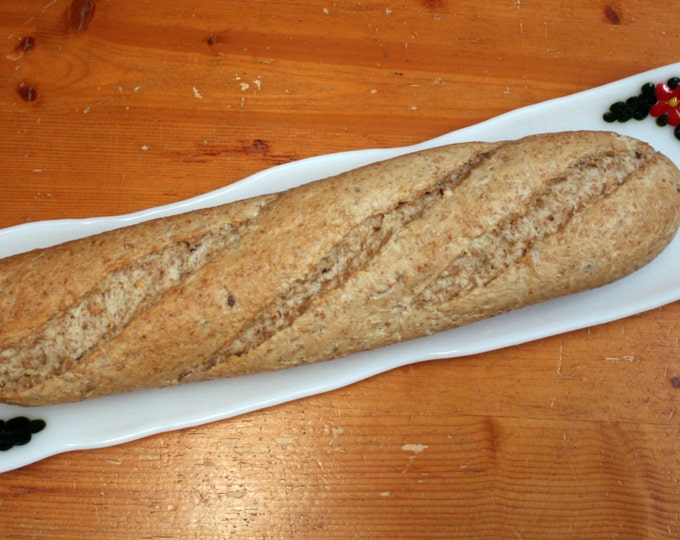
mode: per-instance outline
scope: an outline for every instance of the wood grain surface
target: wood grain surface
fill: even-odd
[[[276,164],[335,151],[412,144],[519,107],[562,96],[680,60],[680,4],[629,0],[327,1],[168,0],[160,3],[125,0],[4,0],[0,5],[0,228],[40,220],[126,213],[202,194]],[[607,538],[680,538],[680,304],[676,303],[629,319],[469,358],[432,362],[399,369],[340,390],[209,425],[168,433],[105,449],[66,453],[0,476],[0,538],[254,538],[258,539],[309,538]]]

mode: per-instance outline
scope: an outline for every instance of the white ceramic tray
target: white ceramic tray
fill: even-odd
[[[22,415],[46,420],[46,428],[34,436],[31,442],[0,453],[0,472],[11,470],[61,452],[114,445],[158,433],[225,419],[285,402],[335,389],[400,366],[421,361],[470,355],[622,318],[680,299],[680,237],[676,237],[669,247],[652,263],[629,277],[602,288],[534,306],[458,329],[338,360],[276,372],[102,398],[79,403],[33,408],[0,405],[0,420]],[[410,147],[356,151],[327,155],[281,165],[254,175],[228,187],[182,202],[123,216],[33,223],[0,230],[0,257],[135,223],[152,218],[219,204],[308,182],[379,160],[417,150],[463,141],[513,139],[533,133],[572,130],[612,130],[646,140],[680,166],[680,140],[675,138],[671,127],[660,128],[651,117],[644,120],[610,124],[601,118],[613,102],[638,94],[641,86],[647,82],[658,83],[680,74],[679,62],[584,92],[517,110],[490,120]]]

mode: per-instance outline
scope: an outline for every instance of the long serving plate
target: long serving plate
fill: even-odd
[[[62,405],[28,408],[0,404],[0,421],[20,416],[43,419],[47,426],[26,443],[0,453],[0,472],[12,470],[62,452],[111,446],[159,433],[221,420],[308,396],[326,392],[410,363],[469,355],[513,345],[630,316],[680,299],[680,238],[679,234],[666,250],[650,264],[626,278],[601,288],[536,305],[464,327],[423,338],[336,360],[282,371],[131,393]],[[36,222],[0,230],[0,257],[42,247],[155,218],[220,204],[298,185],[401,154],[447,144],[477,140],[490,141],[516,138],[535,133],[574,130],[610,130],[633,136],[648,142],[680,166],[680,143],[670,126],[660,127],[653,118],[610,123],[602,119],[611,104],[639,94],[642,84],[661,83],[680,74],[680,62],[586,91],[520,109],[470,127],[409,147],[344,152],[311,158],[271,168],[222,189],[181,202],[122,216],[89,219]]]

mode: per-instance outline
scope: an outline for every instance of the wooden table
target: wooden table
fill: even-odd
[[[171,0],[159,3],[124,0],[3,0],[0,9],[0,171],[0,227],[40,220],[126,213],[199,195],[276,164],[336,151],[410,144],[479,122],[509,110],[572,93],[679,60],[678,3],[521,0],[355,2]],[[680,346],[680,304],[676,303],[632,318],[470,358],[433,362],[399,369],[340,390],[209,425],[173,432],[110,448],[63,454],[0,476],[0,535],[4,538],[590,538],[680,538]]]

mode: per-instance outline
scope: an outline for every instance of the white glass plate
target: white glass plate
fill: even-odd
[[[0,405],[0,420],[22,415],[44,419],[48,425],[29,443],[0,453],[0,472],[11,470],[61,452],[114,445],[158,433],[220,420],[341,387],[409,363],[475,354],[614,320],[657,307],[680,299],[680,237],[676,236],[670,246],[653,262],[627,278],[601,288],[530,307],[454,330],[338,360],[276,372],[132,393],[77,403],[34,408]],[[315,157],[271,168],[227,187],[186,201],[123,216],[90,219],[37,222],[0,230],[0,257],[41,247],[154,218],[218,204],[290,187],[408,152],[453,143],[477,140],[490,141],[517,138],[534,133],[574,130],[612,130],[647,141],[680,166],[680,141],[675,138],[671,127],[659,128],[651,117],[641,121],[608,124],[601,117],[613,102],[638,94],[642,84],[663,82],[680,74],[679,62],[587,91],[520,109],[473,126],[410,147],[354,151]]]

